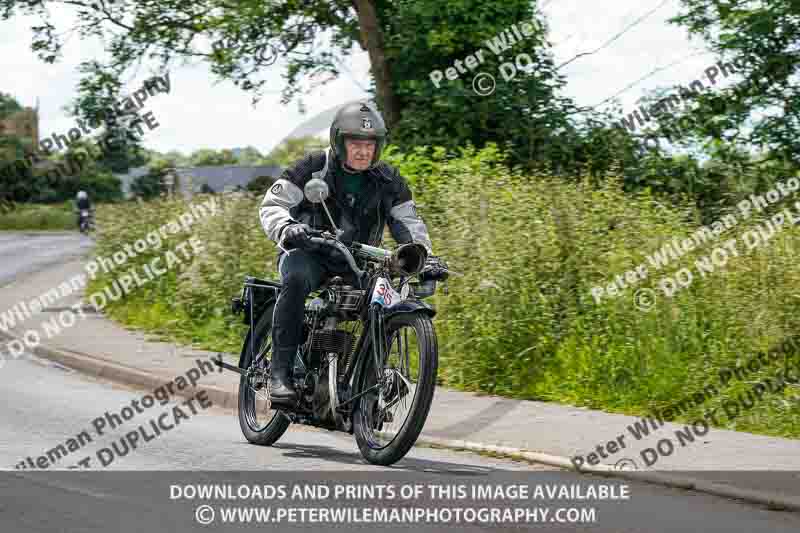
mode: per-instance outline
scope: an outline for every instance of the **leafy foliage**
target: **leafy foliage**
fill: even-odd
[[[78,190],[86,190],[94,201],[115,201],[121,199],[122,195],[120,181],[104,168],[98,161],[102,154],[95,144],[83,139],[72,143],[66,152],[54,154],[45,160],[37,155],[16,136],[7,135],[0,137],[0,187],[0,200],[19,202],[39,202],[54,203],[73,199]],[[21,106],[10,96],[3,96],[3,105],[8,109],[15,110]],[[44,215],[42,224],[30,222],[35,225],[59,227],[60,222],[50,223],[45,221],[49,215]]]
[[[778,0],[762,3],[733,3],[722,0],[682,0],[683,12],[671,20],[675,23],[685,26],[691,34],[701,37],[727,63],[734,61],[729,67],[742,78],[729,87],[706,92],[697,98],[698,106],[693,112],[692,130],[696,135],[709,137],[717,151],[734,153],[745,147],[757,147],[765,157],[741,162],[748,166],[756,166],[764,159],[792,163],[796,168],[800,166],[800,125],[796,119],[796,111],[800,103],[800,86],[796,83],[800,71],[800,56],[797,52],[797,43],[800,38],[800,4],[793,0]]]
[[[50,230],[68,231],[77,229],[77,221],[71,201],[60,204],[48,205],[40,205],[32,204],[24,205],[20,204],[15,209],[7,211],[0,207],[0,230],[12,231],[31,230],[41,231]]]
[[[259,176],[249,182],[247,186],[247,190],[253,193],[263,195],[267,189],[275,182],[275,178],[268,176]]]
[[[242,148],[235,162],[240,165],[253,166],[264,164],[264,157],[259,150],[252,146]]]
[[[171,161],[164,159],[158,159],[149,165],[147,173],[136,178],[131,183],[130,190],[136,196],[145,200],[154,199],[166,191],[164,181],[167,173],[173,166]],[[172,188],[177,191],[179,184],[175,183]]]
[[[133,112],[118,114],[116,107],[121,98],[122,85],[119,80],[108,72],[97,61],[91,61],[81,65],[79,69],[84,76],[79,83],[78,96],[73,107],[73,113],[76,118],[84,121],[93,128],[104,125],[104,130],[98,137],[98,146],[102,148],[97,160],[100,166],[108,172],[125,173],[131,168],[145,164],[146,158],[140,141],[133,127],[142,120]]]
[[[12,95],[0,92],[0,120],[4,119],[15,112],[22,110],[22,107],[18,101]]]
[[[141,2],[115,2],[99,3],[76,0],[69,3],[76,8],[75,31],[82,35],[105,36],[110,57],[101,70],[111,78],[119,79],[124,71],[145,57],[158,61],[165,71],[171,62],[189,58],[206,60],[215,76],[232,81],[246,91],[253,91],[255,101],[262,96],[266,80],[261,77],[262,70],[273,65],[280,55],[285,61],[287,84],[284,88],[285,103],[302,90],[300,82],[305,75],[321,72],[337,73],[332,53],[320,44],[325,41],[342,54],[348,54],[358,39],[357,17],[351,2],[343,0],[323,2],[264,2],[260,0],[242,0],[232,4],[218,0]],[[32,28],[35,35],[32,47],[44,61],[52,63],[59,57],[63,43],[63,36],[52,23],[44,3],[15,0],[0,0],[0,12],[5,20],[18,13],[39,16],[43,23]]]
[[[288,139],[271,150],[269,154],[265,157],[263,164],[268,165],[273,165],[281,167],[285,167],[293,164],[310,152],[327,149],[328,143],[319,138],[312,136],[301,137]]]
[[[194,166],[211,166],[232,165],[237,164],[237,161],[230,150],[223,150],[217,151],[209,149],[201,149],[192,153],[190,157],[190,164]]]

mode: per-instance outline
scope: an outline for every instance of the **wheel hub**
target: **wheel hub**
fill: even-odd
[[[269,380],[267,374],[264,370],[258,369],[252,369],[249,378],[251,387],[254,391],[258,391],[269,388]]]

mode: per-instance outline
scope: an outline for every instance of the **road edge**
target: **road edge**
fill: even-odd
[[[32,349],[26,346],[27,350],[40,357],[57,362],[65,366],[88,375],[111,380],[126,385],[153,390],[172,381],[173,378],[113,362],[89,354],[58,349],[40,344]],[[205,391],[207,396],[213,405],[228,408],[236,408],[238,404],[238,395],[217,387],[199,385],[184,389],[176,388],[174,395],[189,399],[194,397],[200,391]],[[0,339],[15,340],[23,340],[0,330]]]
[[[772,492],[751,490],[695,478],[652,471],[619,470],[607,465],[601,465],[576,468],[569,458],[512,447],[495,445],[469,441],[427,437],[424,433],[416,440],[415,447],[434,447],[478,453],[490,453],[498,456],[557,467],[580,473],[593,474],[649,483],[668,487],[694,491],[766,506],[770,509],[800,512],[800,499],[792,499]],[[153,389],[172,381],[162,376],[79,352],[71,352],[46,346],[40,344],[31,351],[36,355],[49,360],[54,360],[65,366],[92,376],[107,379],[131,386]],[[200,389],[205,391],[212,404],[226,408],[237,408],[239,394],[215,387],[197,387],[177,391],[176,395],[188,398],[194,397]],[[20,340],[13,336],[0,330],[0,338],[11,340]]]

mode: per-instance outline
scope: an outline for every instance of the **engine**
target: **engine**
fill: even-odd
[[[306,337],[304,352],[308,354],[307,366],[301,381],[304,403],[311,412],[311,424],[323,427],[336,428],[333,411],[335,403],[331,401],[331,388],[339,390],[347,387],[339,381],[352,363],[356,337],[351,332],[336,328],[340,321],[355,318],[364,291],[352,291],[351,287],[334,283],[318,297],[314,299],[306,305],[305,333]],[[332,368],[336,374],[332,380],[329,374]]]

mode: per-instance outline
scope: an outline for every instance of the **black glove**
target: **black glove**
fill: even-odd
[[[445,262],[441,258],[434,256],[429,256],[426,262],[426,265],[420,275],[420,280],[432,280],[443,281],[447,279],[449,275],[448,268]]]
[[[299,224],[292,224],[286,227],[283,232],[283,243],[293,247],[297,247],[309,238],[308,232],[311,228],[306,224],[297,223]]]

